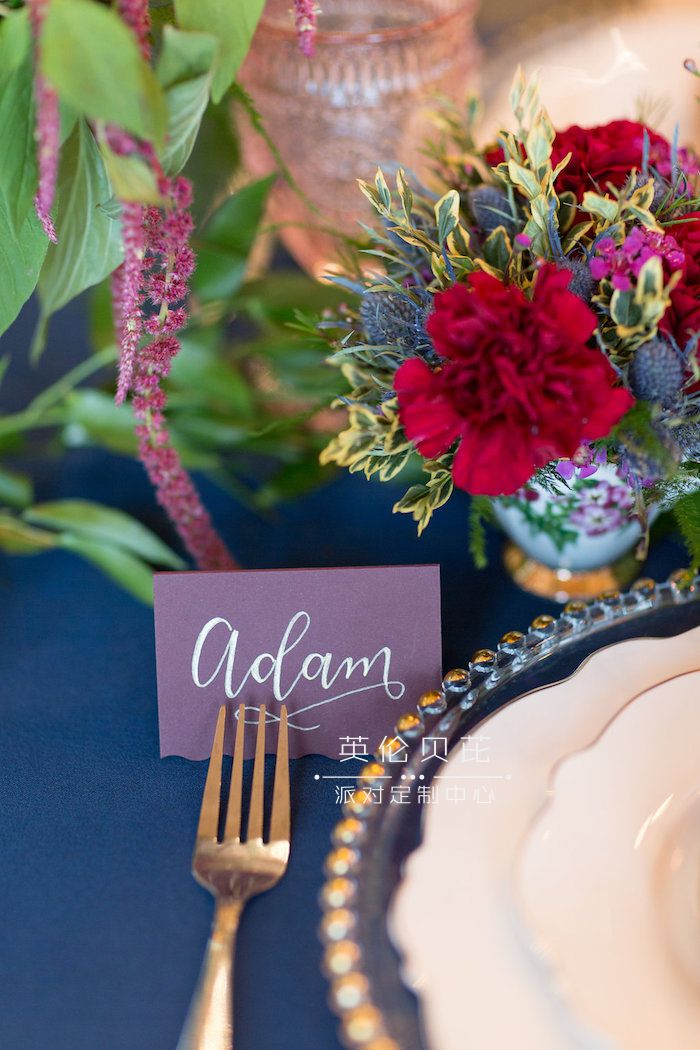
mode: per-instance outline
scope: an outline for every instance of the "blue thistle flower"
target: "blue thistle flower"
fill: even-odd
[[[567,269],[572,275],[569,285],[569,291],[577,296],[586,303],[590,303],[595,287],[595,283],[590,271],[588,258],[584,255],[575,257],[565,257],[558,262],[559,269]]]
[[[639,346],[628,368],[628,381],[633,394],[638,399],[659,403],[665,407],[671,407],[678,399],[684,380],[684,364],[682,354],[668,341],[661,337],[657,337]]]
[[[467,198],[469,208],[476,224],[487,236],[500,226],[504,227],[507,233],[511,236],[516,232],[517,226],[511,205],[506,193],[492,186],[482,185],[470,191]]]
[[[694,459],[700,458],[700,421],[684,423],[673,429],[673,435],[685,458]]]
[[[432,307],[432,297],[419,288],[412,291],[418,298],[397,292],[380,292],[366,291],[362,298],[359,311],[365,337],[368,343],[375,345],[386,345],[397,346],[407,354],[419,354],[429,359],[435,355],[424,324]]]

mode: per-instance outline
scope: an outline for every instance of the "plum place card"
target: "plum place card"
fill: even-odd
[[[291,757],[317,753],[337,758],[347,753],[343,740],[362,738],[372,752],[404,711],[412,709],[421,693],[435,688],[441,677],[441,631],[439,566],[412,566],[220,572],[174,572],[155,574],[155,629],[161,754],[201,760],[209,756],[217,713],[221,704],[229,703],[235,715],[244,703],[246,723],[257,722],[262,703],[266,709],[268,750],[274,750],[281,704],[288,705]],[[252,753],[254,733],[247,733],[247,746]]]

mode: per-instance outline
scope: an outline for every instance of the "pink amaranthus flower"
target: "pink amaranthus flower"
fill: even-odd
[[[143,206],[136,202],[122,202],[122,235],[124,250],[124,261],[112,275],[113,314],[120,352],[118,385],[115,399],[117,404],[124,402],[132,385],[135,358],[143,329],[141,310],[141,286],[145,240],[143,224]]]
[[[53,242],[57,242],[56,230],[51,214],[55,195],[59,161],[60,119],[58,96],[39,71],[39,64],[41,48],[41,32],[49,0],[29,0],[29,15],[34,43],[35,62],[34,93],[36,109],[35,136],[37,145],[38,187],[34,202],[37,215],[48,238]]]
[[[122,201],[122,233],[124,260],[112,276],[112,291],[113,313],[120,354],[116,403],[121,404],[127,397],[132,381],[135,355],[142,333],[140,291],[144,252],[143,207],[138,202]],[[148,0],[117,0],[117,11],[135,37],[143,57],[148,60],[151,54],[150,35],[151,22]],[[117,154],[125,156],[140,150],[132,137],[118,128],[110,127],[107,131],[108,146]]]
[[[192,187],[186,178],[166,178],[151,145],[134,140],[119,128],[107,128],[108,146],[120,155],[138,154],[152,168],[164,206],[146,208],[138,202],[122,201],[122,233],[125,259],[112,278],[113,311],[120,351],[119,377],[115,401],[121,404],[132,389],[139,456],[156,491],[157,498],[170,517],[187,549],[201,569],[235,569],[235,563],[220,539],[173,444],[164,417],[167,397],[162,384],[181,345],[175,333],[185,326],[188,315],[184,304],[196,258],[188,242],[193,226],[190,210]],[[147,0],[118,0],[117,9],[136,37],[144,58],[150,58],[150,19]],[[141,345],[144,336],[150,337],[145,345]]]
[[[320,10],[315,0],[294,0],[294,9],[295,27],[301,52],[307,57],[313,57],[318,15]]]
[[[151,21],[148,0],[117,0],[117,9],[123,21],[132,31],[138,42],[143,57],[149,59],[151,54],[150,37]]]
[[[160,190],[167,204],[164,208],[148,207],[144,213],[145,253],[140,302],[144,329],[152,337],[150,342],[135,351],[133,362],[133,402],[140,457],[155,488],[158,499],[173,521],[185,546],[201,569],[226,569],[236,567],[231,556],[215,531],[192,482],[172,444],[164,415],[167,398],[162,384],[180,347],[176,332],[186,324],[187,314],[183,304],[196,259],[189,243],[193,223],[188,210],[191,201],[191,185],[183,177],[172,180],[161,177]]]

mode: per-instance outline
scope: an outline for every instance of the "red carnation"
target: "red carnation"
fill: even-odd
[[[626,120],[615,120],[607,124],[587,129],[574,125],[557,133],[553,144],[551,161],[554,168],[570,151],[572,155],[567,165],[557,179],[557,192],[572,191],[580,204],[585,192],[590,190],[606,193],[608,183],[622,188],[632,169],[642,169],[645,130],[649,139],[649,166],[664,177],[671,177],[671,145],[664,137],[639,123]]]
[[[664,316],[661,328],[671,332],[682,347],[692,334],[700,331],[700,212],[693,212],[682,217],[682,220],[667,228],[685,254],[682,279],[671,294],[671,305]]]
[[[425,458],[435,457],[459,442],[453,465],[454,483],[472,493],[495,496],[513,493],[529,479],[537,468],[559,458],[573,456],[582,441],[603,438],[634,402],[630,392],[615,385],[616,375],[603,353],[586,345],[596,326],[595,314],[576,296],[567,290],[571,274],[546,264],[539,273],[532,301],[517,286],[504,284],[481,271],[470,275],[469,284],[458,284],[435,296],[435,307],[426,324],[436,350],[445,360],[435,372],[418,357],[405,362],[397,372],[395,385],[403,430]]]

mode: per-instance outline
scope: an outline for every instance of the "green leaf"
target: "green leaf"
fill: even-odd
[[[188,81],[210,71],[219,46],[216,37],[210,32],[189,31],[166,25],[163,30],[162,47],[156,67],[156,75],[159,82],[166,90],[174,85]]]
[[[119,222],[111,218],[99,205],[110,201],[111,189],[97,145],[85,120],[80,120],[62,151],[57,190],[57,219],[56,224],[58,243],[49,247],[39,280],[38,289],[41,306],[41,319],[44,323],[51,315],[86,289],[101,281],[119,265],[123,254]]]
[[[687,547],[691,561],[691,568],[696,571],[700,565],[700,492],[696,492],[686,496],[677,502],[673,509],[677,523]]]
[[[664,280],[663,264],[660,257],[652,255],[642,266],[637,277],[637,288],[636,297],[640,301],[644,298],[659,299],[663,296]]]
[[[618,202],[608,197],[589,191],[585,191],[583,201],[583,208],[591,215],[597,216],[608,222],[614,222],[617,216],[618,208]]]
[[[161,154],[161,162],[166,174],[173,175],[179,173],[187,162],[195,143],[201,121],[207,106],[211,82],[211,74],[204,74],[189,81],[175,85],[166,92],[166,99],[169,112],[168,135],[165,147]]]
[[[95,565],[109,577],[142,602],[150,605],[153,601],[153,579],[152,570],[142,561],[123,549],[87,539],[70,533],[60,535],[59,542],[62,547],[81,556]]]
[[[207,245],[218,247],[246,258],[254,241],[267,197],[276,176],[271,175],[248,184],[226,199],[205,225],[202,235],[203,242]]]
[[[32,293],[36,285],[49,242],[36,216],[30,212],[18,229],[12,223],[5,209],[0,204],[0,335],[6,330],[16,317],[23,305]]]
[[[396,179],[397,191],[401,200],[404,216],[407,222],[411,222],[411,216],[413,205],[413,195],[409,185],[406,179],[404,170],[400,168],[397,173]]]
[[[33,495],[33,487],[30,479],[25,475],[0,467],[0,504],[21,508],[25,507],[31,502]]]
[[[175,392],[175,405],[178,391],[182,390],[190,405],[200,402],[205,403],[210,399],[214,404],[223,405],[226,411],[238,421],[243,417],[250,417],[253,407],[253,394],[250,383],[234,365],[222,359],[217,347],[211,348],[192,337],[197,333],[188,332],[182,341],[182,351],[173,361],[169,380]]]
[[[195,147],[187,163],[185,173],[196,189],[192,209],[196,224],[199,225],[218,203],[230,190],[231,179],[239,163],[239,144],[234,131],[231,109],[228,105],[216,106],[210,103],[205,112],[198,133]]]
[[[510,260],[512,253],[512,249],[509,237],[503,227],[497,227],[488,237],[484,243],[483,250],[485,258],[488,264],[500,272],[504,273]]]
[[[378,202],[386,209],[391,209],[391,194],[382,170],[378,167],[374,180]]]
[[[0,335],[9,327],[34,289],[48,245],[48,241],[34,213],[33,200],[37,185],[37,175],[34,134],[33,73],[29,42],[29,31],[26,11],[10,13],[0,20],[0,141],[5,147],[0,152]]]
[[[13,13],[0,20],[0,142],[6,145],[0,157],[0,197],[8,213],[12,226],[18,230],[32,207],[37,184],[36,150],[34,137],[33,66],[29,48],[30,36],[26,11]]]
[[[483,522],[493,520],[493,510],[491,502],[487,497],[477,496],[471,499],[469,518],[469,550],[475,565],[479,570],[487,567],[488,561],[486,551],[486,533]]]
[[[154,172],[144,160],[137,155],[119,155],[112,150],[103,138],[99,148],[113,192],[120,201],[136,201],[146,204],[158,204],[162,202]],[[110,218],[111,201],[106,201],[99,208],[106,216]]]
[[[0,32],[0,68],[4,77],[12,74],[21,67],[30,56],[30,34],[27,8],[17,11],[5,11]]]
[[[206,224],[195,244],[198,257],[198,265],[193,278],[193,290],[201,302],[210,302],[228,298],[240,288],[244,278],[248,256],[253,244],[274,177],[270,176],[246,186],[224,201]]]
[[[58,539],[54,534],[35,528],[8,514],[0,514],[0,548],[12,554],[34,554],[44,550],[51,549],[57,545]]]
[[[135,519],[120,510],[82,499],[67,499],[60,501],[36,505],[24,512],[24,519],[30,523],[51,528],[99,543],[110,544],[127,551],[151,563],[176,568],[184,568],[184,562],[152,532]]]
[[[438,235],[438,240],[441,245],[445,242],[450,233],[455,229],[459,221],[459,212],[460,200],[459,195],[456,190],[450,190],[436,203],[434,208]]]
[[[89,304],[90,340],[94,350],[100,350],[113,345],[115,336],[112,304],[111,283],[107,278],[92,290]]]
[[[65,402],[66,414],[66,424],[62,439],[68,447],[81,447],[91,443],[97,443],[115,452],[134,456],[137,450],[137,440],[134,433],[133,419],[129,406],[125,404],[118,406],[114,403],[114,398],[101,391],[87,388],[75,390],[68,395]]]
[[[212,34],[219,40],[219,52],[215,65],[212,92],[213,101],[218,102],[233,82],[249,48],[253,35],[264,6],[264,0],[237,0],[236,4],[228,0],[175,0],[175,12],[178,25],[187,30],[198,30]]]
[[[512,159],[508,161],[508,171],[513,184],[523,189],[528,198],[533,199],[537,197],[541,191],[541,187],[540,182],[537,177],[532,171],[517,163]]]
[[[163,48],[157,67],[157,76],[166,93],[166,102],[168,110],[168,128],[165,146],[161,152],[160,159],[167,174],[175,174],[183,168],[192,151],[208,102],[212,79],[213,63],[218,51],[218,43],[214,36],[206,33],[180,31],[170,26],[166,26],[163,33]]]
[[[152,70],[141,54],[134,36],[115,11],[92,0],[53,0],[48,7],[42,35],[41,70],[62,97],[87,117],[115,124],[139,137],[162,145],[167,125],[167,110],[163,92]]]

